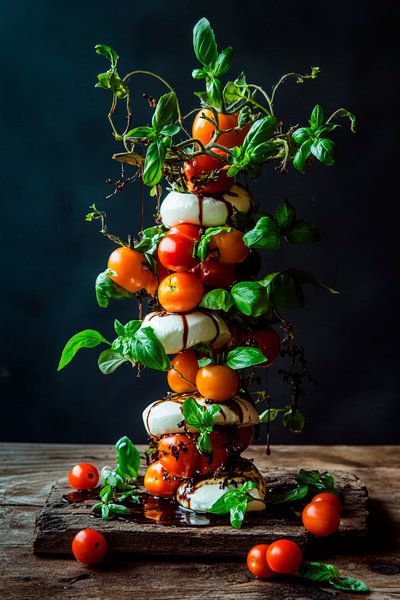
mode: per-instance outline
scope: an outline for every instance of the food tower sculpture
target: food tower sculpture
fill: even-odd
[[[320,105],[314,107],[307,125],[285,128],[275,107],[278,88],[290,77],[299,83],[316,78],[320,69],[313,67],[308,75],[286,74],[267,94],[259,84],[248,83],[244,73],[223,85],[220,78],[231,68],[232,47],[219,51],[209,21],[203,17],[193,28],[193,45],[200,67],[193,70],[193,79],[205,81],[205,90],[195,94],[202,105],[184,116],[175,92],[162,77],[146,71],[134,71],[121,78],[117,69],[118,54],[106,45],[96,46],[96,52],[111,61],[109,71],[99,74],[97,87],[112,91],[112,103],[109,118],[115,140],[123,143],[125,152],[113,156],[125,166],[115,191],[120,191],[136,177],[141,181],[142,230],[126,243],[108,232],[105,213],[92,206],[86,220],[101,220],[102,232],[119,246],[109,256],[108,267],[96,280],[96,294],[99,305],[107,308],[110,299],[137,297],[140,317],[124,325],[115,320],[116,339],[110,342],[97,331],[87,330],[74,335],[64,349],[58,369],[65,367],[80,347],[94,347],[104,342],[109,347],[99,355],[99,369],[107,375],[125,363],[167,372],[169,392],[146,407],[142,416],[150,441],[149,464],[144,480],[145,490],[154,496],[173,498],[183,507],[198,512],[230,512],[232,525],[239,528],[246,512],[265,509],[266,483],[254,464],[240,456],[252,440],[252,429],[262,421],[268,424],[279,415],[284,425],[296,433],[303,429],[304,419],[297,402],[304,393],[303,382],[312,381],[304,356],[304,349],[296,344],[291,324],[282,316],[282,310],[303,305],[303,284],[312,284],[337,293],[308,272],[292,269],[258,276],[261,264],[259,250],[275,251],[283,243],[303,244],[318,241],[316,227],[298,216],[290,202],[283,198],[276,207],[257,205],[248,190],[248,179],[258,179],[263,166],[273,163],[282,173],[292,167],[301,173],[315,161],[331,167],[334,161],[334,143],[330,138],[339,116],[348,118],[354,131],[355,117],[342,107],[326,117]],[[144,93],[153,111],[150,125],[132,127],[132,92],[128,86],[134,76],[153,76],[169,90],[157,100]],[[274,407],[266,385],[254,392],[254,385],[260,387],[257,367],[267,368],[279,359],[290,367],[278,370],[291,389],[288,405]],[[156,203],[156,224],[145,230],[143,222],[143,183]],[[119,133],[114,122],[115,109],[123,101],[127,107],[126,131]],[[133,165],[134,173],[128,177],[125,171]],[[195,114],[190,134],[187,123]],[[144,315],[144,301],[151,311]],[[265,402],[261,415],[256,407]]]

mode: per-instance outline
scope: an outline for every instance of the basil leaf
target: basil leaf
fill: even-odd
[[[107,492],[102,492],[107,488],[117,488],[123,485],[123,480],[121,476],[117,474],[114,470],[111,470],[107,467],[103,467],[101,471],[100,480],[105,486],[100,492],[100,498]]]
[[[271,492],[267,497],[266,501],[270,504],[282,504],[291,502],[295,502],[304,498],[307,496],[309,489],[307,485],[303,485],[296,488],[279,493],[277,492]]]
[[[95,52],[100,55],[110,60],[111,64],[112,67],[116,67],[118,62],[119,56],[116,51],[109,46],[103,44],[99,44],[95,46]]]
[[[115,319],[114,322],[114,329],[118,336],[125,336],[125,327],[118,321],[120,320]]]
[[[294,223],[290,229],[285,235],[288,241],[299,244],[311,243],[319,241],[320,238],[318,230],[311,224],[304,220],[299,220]]]
[[[214,33],[211,27],[210,22],[204,17],[198,21],[194,27],[193,32],[193,46],[195,54],[200,63],[208,67],[212,65],[216,60],[218,55],[217,46]]]
[[[264,356],[260,349],[252,347],[236,347],[236,348],[228,352],[226,363],[226,365],[232,369],[236,370],[245,368],[257,365],[268,361],[268,358]]]
[[[135,334],[139,329],[143,321],[139,320],[130,320],[124,327],[124,331],[126,335],[131,336],[133,337]]]
[[[320,472],[317,470],[308,470],[300,469],[300,470],[296,478],[297,483],[302,484],[306,484],[318,490],[328,490],[334,493],[334,479],[332,474],[328,472]]]
[[[109,506],[111,512],[118,515],[119,514],[130,514],[131,511],[130,510],[128,507],[124,506],[121,504],[110,503]]]
[[[291,277],[285,273],[278,273],[269,278],[265,278],[261,284],[265,286],[266,296],[270,303],[278,309],[295,308],[304,306],[304,295],[301,286]]]
[[[292,137],[296,144],[300,145],[304,142],[308,140],[310,137],[311,132],[311,128],[303,127],[301,127],[293,132]]]
[[[109,519],[110,509],[108,504],[103,504],[102,502],[101,509],[101,515],[103,520],[108,521]]]
[[[276,145],[272,142],[264,142],[255,146],[249,147],[247,151],[247,155],[252,162],[259,163],[265,162],[266,159],[274,153],[276,149]]]
[[[117,462],[118,464],[115,470],[116,473],[121,476],[124,481],[127,480],[131,481],[136,479],[139,473],[140,461],[140,454],[131,440],[126,436],[121,437],[115,445],[117,452]]]
[[[228,290],[216,288],[218,289],[212,290],[204,295],[198,307],[200,307],[212,310],[222,310],[226,312],[234,305],[231,295]]]
[[[275,118],[271,116],[267,116],[259,119],[254,122],[246,136],[243,143],[243,147],[246,149],[253,147],[268,141],[271,137],[274,131],[277,122]]]
[[[223,91],[223,95],[225,103],[229,105],[244,99],[249,96],[249,90],[244,73],[241,73],[241,75],[233,81],[229,81],[225,86]]]
[[[226,514],[230,512],[230,509],[233,505],[235,501],[235,497],[237,493],[237,489],[229,489],[214,503],[209,511],[213,514]]]
[[[230,510],[230,522],[232,526],[236,529],[240,529],[244,521],[247,505],[247,499],[245,498],[238,501]]]
[[[324,581],[329,581],[333,578],[339,578],[339,572],[337,568],[333,565],[324,563],[316,562],[304,562],[298,571],[300,576],[310,580],[319,582]]]
[[[144,253],[153,254],[162,238],[167,234],[167,229],[160,225],[158,225],[143,230],[141,234],[141,238],[139,242],[135,243],[135,249],[140,251]]]
[[[286,199],[282,199],[279,203],[274,213],[274,219],[280,230],[284,231],[292,227],[293,224],[296,217],[296,212],[293,206]]]
[[[204,426],[208,428],[212,428],[214,427],[217,415],[220,411],[222,407],[218,404],[212,404],[207,407],[203,414],[203,422]]]
[[[212,72],[215,77],[220,77],[224,75],[231,67],[232,55],[233,51],[232,47],[228,47],[220,52],[216,60],[212,66]]]
[[[248,480],[239,488],[239,492],[246,492],[257,487],[256,483],[252,480]]]
[[[162,135],[169,136],[173,136],[177,134],[181,131],[181,129],[180,125],[176,124],[174,124],[164,125],[160,132]]]
[[[281,409],[271,408],[264,411],[259,415],[259,419],[260,423],[266,422],[270,421],[271,422],[275,420],[279,414],[280,412],[284,412],[285,409]]]
[[[109,299],[118,299],[129,298],[134,295],[124,288],[120,286],[108,276],[112,275],[116,277],[117,273],[109,269],[99,274],[96,279],[95,288],[96,298],[99,306],[103,308],[107,308],[109,303]]]
[[[198,360],[198,364],[199,368],[200,368],[213,364],[213,360],[210,358],[202,358]]]
[[[335,117],[338,117],[347,118],[350,120],[351,130],[354,133],[356,133],[356,119],[355,115],[346,109],[342,108],[334,112]]]
[[[305,420],[303,414],[297,409],[293,413],[291,407],[288,411],[283,414],[282,421],[283,426],[288,428],[292,433],[299,433],[303,431],[304,425]]]
[[[223,102],[222,93],[222,84],[220,80],[213,77],[211,78],[207,78],[206,83],[206,88],[209,104],[218,110],[220,110]]]
[[[200,453],[200,454],[207,455],[211,455],[213,451],[211,440],[209,433],[205,431],[201,431],[198,438],[197,443],[197,448]]]
[[[238,118],[238,125],[241,129],[242,128],[248,124],[251,118],[251,109],[250,107],[246,105],[240,110]]]
[[[177,109],[177,101],[175,92],[169,92],[169,93],[162,95],[159,99],[155,110],[152,119],[152,126],[154,130],[159,131],[166,125],[170,124],[174,117],[176,113]]]
[[[113,373],[116,369],[124,363],[128,361],[128,359],[115,352],[111,350],[104,350],[99,356],[98,361],[98,365],[101,372],[106,375]]]
[[[156,370],[165,371],[171,368],[171,364],[170,360],[165,352],[164,348],[151,327],[142,327],[136,332],[133,344],[133,352],[136,360],[143,365]]]
[[[328,166],[332,166],[334,163],[334,154],[335,144],[330,140],[326,138],[322,138],[313,143],[311,147],[311,152],[319,161]]]
[[[102,488],[99,493],[99,497],[103,500],[101,501],[106,503],[108,502],[112,499],[113,495],[113,492],[110,485],[104,485],[106,486]]]
[[[320,105],[316,105],[313,110],[311,114],[311,116],[309,122],[312,129],[315,130],[323,126],[325,119],[324,120],[324,115],[322,107]]]
[[[311,148],[313,144],[312,140],[305,140],[297,151],[293,160],[293,164],[296,169],[302,173],[304,173],[304,169],[305,163],[311,154]]]
[[[361,581],[353,577],[341,577],[335,578],[330,580],[330,584],[336,589],[345,591],[364,592],[370,591],[367,585]]]
[[[80,332],[71,337],[66,344],[63,350],[57,369],[59,371],[69,364],[76,354],[81,348],[93,348],[102,343],[110,344],[110,342],[103,337],[100,333],[94,330],[88,329]]]
[[[263,287],[256,282],[240,282],[232,287],[231,294],[236,307],[239,311],[248,316],[257,317],[267,312],[269,307],[268,297]]]
[[[248,248],[261,249],[277,249],[280,244],[280,235],[279,228],[273,217],[267,215],[260,218],[253,229],[244,234],[243,241]]]
[[[130,130],[125,135],[126,138],[144,138],[153,139],[155,133],[153,128],[151,127],[145,126],[141,126]]]
[[[336,289],[323,283],[316,278],[312,273],[305,271],[297,269],[290,269],[284,272],[291,277],[295,281],[302,284],[310,284],[316,286],[314,287],[319,287],[327,291],[332,294],[339,294],[340,292]]]
[[[189,397],[190,398],[186,398],[182,406],[182,411],[185,422],[187,425],[196,429],[200,430],[203,422],[203,411],[194,399]]]
[[[166,153],[166,147],[163,140],[156,140],[150,144],[146,152],[143,176],[143,182],[150,187],[152,187],[160,181],[162,177],[162,170]]]
[[[229,232],[234,231],[232,227],[219,226],[207,228],[202,236],[200,241],[197,247],[196,253],[198,258],[203,262],[206,260],[209,250],[209,245],[211,241],[211,237],[218,234],[222,232]]]
[[[199,80],[207,78],[209,74],[208,70],[204,69],[193,69],[192,72],[192,78]]]

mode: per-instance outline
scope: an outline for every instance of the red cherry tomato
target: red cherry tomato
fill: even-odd
[[[189,191],[214,194],[229,190],[232,186],[234,182],[233,178],[227,176],[227,170],[223,167],[227,163],[207,154],[203,154],[185,162],[183,167],[185,176],[187,181],[187,187]],[[225,155],[225,153],[216,148],[212,150],[217,154]]]
[[[86,463],[81,463],[74,466],[70,471],[68,475],[68,480],[71,487],[77,489],[82,490],[86,490],[95,488],[98,482],[99,478],[99,474],[97,469],[93,465]]]
[[[310,502],[304,509],[302,513],[302,519],[304,527],[311,533],[319,537],[324,537],[334,534],[339,529],[340,523],[340,519],[339,514],[336,508],[333,504],[324,501]]]
[[[251,548],[247,556],[247,566],[251,573],[258,578],[262,579],[266,579],[274,576],[275,574],[269,566],[267,562],[266,554],[269,547],[269,545],[265,544],[259,544]]]
[[[180,223],[170,228],[168,234],[172,234],[179,233],[187,236],[196,241],[200,241],[201,236],[200,232],[202,228],[196,225],[187,223]]]
[[[265,328],[245,333],[242,337],[242,344],[246,346],[253,346],[259,348],[261,351],[269,360],[257,366],[259,367],[270,366],[277,360],[280,354],[281,343],[280,338],[276,331],[271,327],[265,327]]]
[[[214,125],[203,116],[214,119],[214,113],[209,109],[201,109],[197,114],[194,120],[192,128],[192,137],[201,140],[205,146],[211,141],[214,133]],[[238,130],[222,134],[217,139],[217,143],[226,147],[231,148],[235,146],[241,146],[250,127],[250,123],[242,128]],[[220,131],[225,131],[237,127],[239,112],[231,114],[218,113],[218,123]]]
[[[176,477],[170,476],[159,461],[158,461],[149,465],[144,478],[144,487],[149,494],[159,497],[170,497],[174,496],[175,492],[181,483],[181,480],[177,479]]]
[[[172,233],[166,235],[160,242],[158,246],[158,257],[162,265],[169,270],[178,272],[191,270],[198,262],[197,259],[193,257],[194,245],[194,239],[186,235],[179,233]]]
[[[213,450],[212,455],[208,457],[200,454],[198,460],[196,470],[200,475],[206,475],[214,473],[219,468],[227,464],[229,460],[229,454],[227,441],[227,437],[221,432],[217,431],[213,431],[210,435],[211,442]]]
[[[107,543],[103,535],[98,531],[91,529],[85,529],[78,532],[75,536],[72,542],[72,551],[76,560],[86,565],[91,565],[100,562],[104,557],[107,551]]]
[[[292,574],[298,571],[302,563],[302,554],[298,545],[294,541],[283,539],[274,542],[267,548],[266,556],[268,565],[274,572],[284,574]]]
[[[244,427],[238,427],[232,440],[232,446],[240,453],[245,451],[251,443],[253,438],[253,426],[246,426]]]
[[[158,446],[159,461],[167,472],[171,475],[181,478],[191,478],[195,470],[198,455],[194,440],[186,435],[179,434],[175,434],[159,439]]]
[[[196,274],[204,286],[222,288],[226,288],[233,284],[235,277],[235,271],[233,265],[225,264],[221,263],[217,258],[210,257],[198,265],[195,269]]]
[[[326,492],[322,492],[313,497],[311,501],[312,503],[317,502],[323,501],[333,505],[336,509],[339,515],[341,515],[342,511],[342,505],[337,495],[333,493]]]

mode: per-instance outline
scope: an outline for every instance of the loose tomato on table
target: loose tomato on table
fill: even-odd
[[[122,246],[112,252],[108,260],[108,269],[113,271],[118,275],[108,275],[109,278],[122,287],[132,293],[135,293],[143,289],[154,296],[158,283],[157,278],[151,270],[150,266],[143,253],[130,248],[126,246]]]
[[[258,544],[252,548],[248,553],[247,558],[247,564],[248,568],[252,574],[261,579],[265,579],[273,577],[276,573],[268,566],[266,555],[269,545],[265,544]]]
[[[319,537],[325,537],[334,534],[339,529],[340,523],[340,517],[336,507],[332,504],[325,501],[310,502],[303,510],[302,515],[303,526],[311,533]]]
[[[181,434],[176,434],[162,437],[158,443],[158,449],[159,461],[166,471],[171,475],[181,478],[186,479],[193,476],[198,458],[198,454],[194,439],[188,436]]]
[[[210,400],[217,402],[223,402],[229,400],[237,391],[239,384],[239,380],[236,372],[232,369],[224,365],[209,365],[199,369],[196,378],[196,385],[198,390],[201,395]]]
[[[192,137],[200,140],[206,146],[212,139],[214,134],[215,128],[211,122],[204,118],[204,116],[215,120],[214,112],[209,109],[201,109],[197,114],[193,122],[192,131]],[[236,130],[221,134],[217,139],[217,143],[227,148],[231,148],[235,146],[241,146],[250,128],[250,124]],[[220,130],[224,131],[238,127],[238,120],[239,112],[228,114],[218,112],[218,125]]]
[[[205,154],[201,154],[184,163],[183,168],[187,184],[188,190],[194,192],[214,194],[227,191],[232,187],[235,180],[227,175],[227,169],[223,168],[227,163],[215,157]],[[212,150],[217,154],[224,155],[225,153],[217,148]]]
[[[249,254],[250,250],[243,242],[243,234],[240,230],[233,229],[231,232],[223,231],[211,237],[209,248],[210,251],[217,250],[218,259],[221,263],[233,265],[244,261]]]
[[[160,462],[158,461],[151,464],[147,470],[144,479],[144,487],[149,494],[159,497],[173,497],[181,482],[178,478],[169,475]]]
[[[173,368],[169,369],[167,376],[168,385],[169,385],[172,391],[179,393],[184,393],[196,391],[195,379],[199,369],[197,356],[193,350],[186,350],[179,353],[172,359],[171,363]]]
[[[199,261],[193,256],[194,252],[194,239],[182,233],[169,233],[164,237],[163,237],[158,246],[158,257],[162,265],[167,269],[177,272],[182,272],[191,270]]]
[[[257,365],[257,367],[268,367],[275,363],[280,354],[281,344],[280,338],[276,331],[271,327],[265,327],[265,328],[248,332],[246,332],[242,335],[241,342],[244,346],[249,346],[259,348],[264,355],[268,360],[261,364]]]
[[[79,463],[72,468],[69,472],[68,476],[68,480],[71,487],[80,490],[86,490],[93,489],[96,487],[99,480],[99,475],[98,471],[94,465],[87,463]]]
[[[343,508],[341,503],[337,495],[333,493],[327,492],[321,492],[312,498],[311,503],[323,501],[323,502],[327,502],[335,507],[339,515],[341,515]]]
[[[196,467],[196,472],[202,476],[214,473],[219,468],[228,464],[229,458],[228,442],[227,437],[225,434],[219,431],[214,431],[210,434],[210,438],[212,447],[212,454],[209,456],[199,454],[198,461]]]
[[[195,273],[199,278],[203,285],[209,287],[226,288],[233,284],[235,280],[235,271],[233,265],[221,263],[217,258],[210,257],[193,269]]]
[[[268,565],[272,571],[282,574],[292,574],[298,571],[302,563],[302,554],[298,545],[291,540],[281,539],[270,544],[266,552],[266,557]]]
[[[85,529],[78,532],[75,536],[72,542],[72,551],[76,560],[86,565],[91,565],[100,562],[104,557],[107,551],[107,543],[103,535],[98,531],[91,529]]]
[[[161,305],[167,312],[186,312],[192,310],[199,304],[204,292],[203,286],[198,278],[194,274],[186,272],[174,273],[168,276],[161,281],[158,290],[158,298]]]

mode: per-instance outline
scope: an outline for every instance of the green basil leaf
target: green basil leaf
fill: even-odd
[[[369,590],[368,586],[363,582],[353,577],[341,577],[335,578],[330,580],[330,584],[336,589],[344,591],[363,592],[368,592]]]
[[[279,203],[274,213],[274,218],[276,223],[281,230],[285,231],[291,228],[296,217],[296,212],[294,208],[287,199],[282,199]]]
[[[250,92],[246,80],[246,76],[242,72],[239,77],[232,81],[227,82],[224,88],[223,93],[224,100],[227,105],[235,103],[248,97]],[[241,126],[239,122],[239,126]]]
[[[96,503],[96,504],[92,506],[92,511],[96,511],[101,509],[102,508],[102,504],[103,503],[100,502]]]
[[[303,431],[304,425],[305,420],[303,414],[297,409],[293,413],[291,407],[288,411],[283,414],[282,421],[283,426],[288,428],[292,433],[299,433]]]
[[[102,504],[101,507],[101,515],[103,520],[108,521],[109,519],[110,509],[108,504]]]
[[[216,288],[218,289],[212,290],[204,295],[198,307],[200,307],[212,310],[222,310],[226,312],[234,305],[231,295],[228,290]]]
[[[69,339],[64,348],[58,365],[57,371],[62,370],[65,366],[69,364],[79,350],[83,348],[93,348],[102,343],[110,344],[110,342],[103,337],[98,331],[87,329],[76,334]]]
[[[153,129],[159,131],[166,125],[170,124],[176,114],[177,108],[177,101],[175,92],[169,92],[169,93],[162,95],[159,99],[155,110],[152,119],[152,125]]]
[[[210,513],[217,514],[226,514],[230,512],[230,508],[235,503],[235,499],[237,494],[237,489],[228,489],[212,506],[209,511]]]
[[[114,329],[118,336],[124,336],[125,334],[125,327],[121,324],[119,320],[115,319],[114,322]]]
[[[166,147],[163,140],[156,140],[150,144],[146,152],[143,176],[143,182],[150,187],[152,187],[160,181],[162,177],[162,170],[166,153]]]
[[[184,400],[182,407],[182,411],[185,422],[190,427],[200,430],[202,426],[203,422],[203,412],[204,412],[194,399],[189,397]]]
[[[213,227],[207,228],[202,236],[200,241],[197,247],[196,253],[198,258],[203,262],[206,260],[209,250],[209,245],[211,241],[211,237],[218,234],[222,232],[229,232],[234,231],[232,227],[219,226],[217,227]]]
[[[194,69],[192,72],[192,78],[196,79],[197,80],[206,79],[209,75],[209,71],[205,69]]]
[[[311,152],[319,161],[328,166],[332,166],[334,163],[334,154],[335,144],[330,140],[326,138],[320,138],[318,141],[313,143],[311,147]]]
[[[259,119],[254,122],[246,136],[243,143],[243,147],[247,149],[251,148],[268,141],[271,137],[274,131],[277,121],[274,117],[270,116],[266,116]]]
[[[159,225],[144,229],[141,235],[140,241],[134,244],[135,249],[148,254],[152,255],[156,250],[159,243],[163,237],[167,234],[168,230],[162,225]]]
[[[112,67],[116,67],[116,66],[118,62],[119,56],[116,51],[109,46],[103,44],[99,44],[95,46],[95,52],[100,55],[110,60],[111,64]]]
[[[214,427],[216,420],[216,418],[222,407],[218,404],[210,404],[206,409],[203,414],[203,422],[204,426],[210,428]]]
[[[308,470],[300,469],[300,470],[296,478],[297,483],[302,484],[306,484],[318,490],[324,491],[327,490],[331,491],[335,494],[334,487],[334,478],[332,474],[328,472],[320,472],[317,470]]]
[[[280,412],[284,412],[285,409],[281,409],[271,408],[264,411],[259,415],[259,419],[260,423],[268,422],[268,419],[270,423],[271,422],[275,420],[279,414]]]
[[[151,327],[142,327],[136,332],[133,347],[133,351],[137,361],[145,366],[156,370],[165,371],[171,368],[171,364],[170,360],[165,352],[164,348]]]
[[[319,233],[315,226],[304,220],[298,220],[291,226],[290,230],[286,232],[285,236],[287,240],[293,243],[301,244],[317,242],[320,238]]]
[[[107,467],[103,467],[101,471],[100,480],[105,486],[109,488],[117,488],[123,485],[123,481],[122,477],[115,472],[115,470],[111,470]],[[103,488],[100,493],[100,498],[105,492],[102,491],[106,488]]]
[[[106,485],[100,490],[99,495],[100,499],[101,498],[103,502],[108,502],[112,497],[113,493],[110,485]]]
[[[97,77],[98,81],[95,85],[95,87],[103,89],[109,89],[111,88],[110,79],[112,72],[110,69],[109,71],[102,73],[98,74]]]
[[[236,307],[239,311],[248,316],[257,317],[267,312],[269,307],[268,297],[263,287],[259,284],[255,282],[240,282],[232,287],[231,294]]]
[[[127,138],[144,138],[153,139],[155,134],[154,129],[151,127],[145,126],[141,126],[132,129],[125,134],[126,139]]]
[[[311,132],[311,128],[305,127],[301,127],[293,132],[292,137],[296,144],[300,145],[304,142],[308,140],[310,137]]]
[[[222,84],[220,80],[213,77],[211,78],[207,78],[206,83],[206,89],[210,105],[219,110],[222,108],[223,99],[222,96]]]
[[[298,571],[300,576],[313,581],[318,581],[318,582],[331,580],[333,578],[339,578],[339,572],[337,568],[333,565],[324,563],[316,562],[304,562]]]
[[[166,125],[162,128],[160,132],[162,135],[169,136],[173,136],[177,134],[181,131],[181,126],[177,124],[169,124],[171,125]]]
[[[213,360],[210,358],[202,358],[198,360],[198,364],[199,368],[200,368],[213,364]]]
[[[320,105],[316,105],[313,110],[309,121],[312,129],[315,130],[323,126],[325,119],[324,120],[324,115],[322,107]]]
[[[259,249],[277,249],[280,244],[280,235],[279,228],[273,217],[268,215],[260,217],[253,229],[245,233],[243,240],[244,244],[250,248]]]
[[[130,514],[131,511],[130,510],[128,507],[124,506],[121,504],[110,503],[109,506],[111,512],[118,515],[119,514]]]
[[[316,278],[312,273],[305,271],[297,269],[290,269],[284,272],[295,281],[301,284],[310,284],[323,289],[327,291],[332,294],[339,294],[340,292],[336,289],[328,285],[323,283]]]
[[[140,320],[131,320],[124,326],[124,330],[125,334],[130,336],[134,336],[135,334],[139,329],[141,325],[142,321]]]
[[[212,68],[213,75],[216,77],[220,77],[224,75],[231,67],[232,56],[233,50],[230,46],[220,52],[215,62],[213,63]]]
[[[304,498],[307,496],[309,489],[307,485],[302,485],[292,489],[282,492],[272,492],[268,495],[266,499],[267,503],[272,504],[281,504],[295,502]]]
[[[233,528],[237,529],[241,528],[244,521],[247,505],[247,499],[245,498],[238,501],[230,510],[230,522]]]
[[[304,173],[304,168],[306,161],[311,155],[311,148],[314,143],[310,139],[303,142],[300,147],[297,151],[293,160],[293,164],[296,169],[302,173]]]
[[[238,491],[243,492],[248,492],[249,490],[257,488],[257,487],[256,483],[252,480],[247,480],[239,489]]]
[[[337,128],[341,126],[340,125],[334,124],[325,124],[324,126],[318,129],[315,135],[318,137],[322,137],[324,133],[329,133],[333,131]]]
[[[285,273],[278,273],[271,278],[268,283],[265,283],[266,277],[263,281],[268,299],[272,305],[278,309],[295,308],[304,306],[304,295],[301,286],[291,277]]]
[[[268,358],[264,356],[260,349],[252,347],[236,347],[236,348],[228,352],[226,363],[226,365],[232,369],[237,370],[257,365],[268,361]]]
[[[247,151],[247,155],[251,162],[262,163],[270,156],[274,154],[276,150],[276,145],[272,142],[264,142],[255,146],[250,146]]]
[[[114,271],[108,269],[100,274],[96,277],[95,288],[96,298],[99,306],[107,309],[110,299],[119,299],[130,298],[134,295],[124,288],[120,286],[109,277],[110,275],[117,276]]]
[[[351,130],[354,133],[356,133],[356,119],[355,115],[346,109],[342,108],[334,112],[335,117],[337,118],[341,117],[342,118],[347,118],[350,120]]]
[[[212,65],[216,60],[218,55],[217,46],[214,33],[211,27],[210,22],[204,17],[198,21],[194,27],[193,32],[193,46],[195,54],[200,63],[208,67]]]
[[[248,124],[250,122],[251,118],[251,113],[252,115],[251,108],[247,105],[243,106],[239,113],[238,120],[238,125],[241,129],[242,128]]]
[[[127,358],[111,350],[104,350],[99,356],[98,361],[98,365],[101,372],[106,375],[113,373],[116,369],[124,363],[128,361]]]
[[[139,473],[140,461],[140,454],[131,440],[126,436],[121,437],[115,445],[117,452],[117,462],[118,464],[115,470],[116,473],[121,476],[124,481],[127,480],[131,481],[136,479]]]
[[[129,94],[129,89],[122,79],[120,77],[116,71],[115,71],[110,74],[109,79],[110,86],[111,90],[115,93],[118,98],[121,99],[125,98]]]
[[[201,455],[211,455],[213,451],[211,440],[209,433],[205,431],[201,431],[197,440],[197,448]]]

